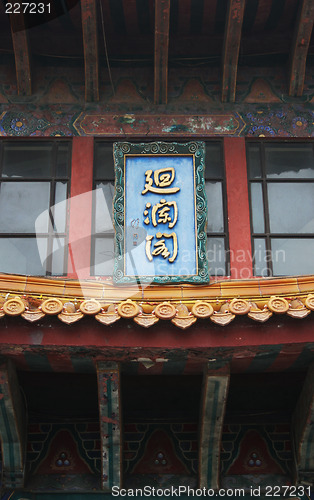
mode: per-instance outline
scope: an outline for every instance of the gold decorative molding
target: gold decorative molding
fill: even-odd
[[[142,289],[135,286],[116,287],[110,281],[81,281],[20,276],[0,274],[0,318],[6,316],[19,316],[30,322],[47,321],[47,317],[55,315],[65,324],[72,324],[85,316],[92,317],[104,325],[110,325],[122,318],[133,321],[141,327],[148,328],[161,320],[171,321],[176,327],[183,329],[189,328],[200,319],[209,321],[217,325],[226,326],[238,316],[245,316],[257,322],[265,322],[274,314],[285,314],[290,317],[300,319],[307,317],[314,309],[314,276],[255,279],[239,281],[227,280],[213,283],[207,286],[185,285],[150,285]]]
[[[285,298],[273,296],[268,302],[268,307],[271,311],[275,313],[280,314],[286,313],[289,309],[289,304],[287,300]]]
[[[198,300],[192,307],[192,312],[195,317],[200,318],[209,318],[214,312],[213,306],[210,303],[203,301]]]
[[[101,305],[98,301],[94,299],[89,299],[91,300],[85,300],[81,303],[80,307],[80,311],[84,314],[89,315],[95,315],[99,313],[101,309]]]
[[[177,311],[175,306],[169,302],[164,302],[156,306],[155,311],[155,315],[159,318],[165,320],[171,320],[176,315]]]
[[[51,315],[55,315],[61,313],[61,312],[63,308],[63,304],[61,300],[56,298],[51,298],[44,301],[41,306],[41,309],[44,314]]]
[[[10,316],[16,316],[20,315],[24,312],[25,308],[25,304],[24,303],[20,298],[16,297],[16,298],[8,300],[3,304],[3,309],[4,313]]]

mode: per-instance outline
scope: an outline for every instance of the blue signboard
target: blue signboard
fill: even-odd
[[[114,277],[116,283],[148,282],[157,283],[186,282],[195,283],[208,283],[208,273],[205,248],[206,238],[205,228],[207,211],[204,182],[204,145],[201,141],[186,144],[156,143],[144,144],[116,143],[114,149],[116,181],[114,205],[114,219],[116,234],[116,243]]]

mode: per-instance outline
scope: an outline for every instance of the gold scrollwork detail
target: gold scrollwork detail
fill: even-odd
[[[56,298],[51,298],[44,301],[41,306],[41,309],[45,314],[50,315],[54,315],[58,314],[62,311],[63,307],[63,304],[61,300]]]
[[[193,305],[192,310],[192,312],[195,317],[200,318],[207,318],[211,316],[214,312],[214,310],[211,304],[207,302],[202,301],[198,301]]]
[[[306,299],[305,302],[306,307],[311,310],[314,310],[314,296],[313,294],[309,294]]]
[[[81,303],[80,307],[80,311],[84,314],[89,315],[95,315],[99,313],[101,309],[101,305],[100,304],[97,300],[91,299],[87,300],[85,300]]]
[[[143,314],[134,318],[134,321],[141,326],[142,326],[145,328],[147,328],[153,325],[159,321],[159,317],[158,319],[154,314]]]
[[[71,324],[83,318],[84,316],[81,312],[71,313],[63,312],[59,314],[58,317],[61,321],[67,324]]]
[[[7,315],[12,316],[17,316],[23,313],[25,309],[25,305],[23,301],[20,298],[16,297],[17,298],[10,299],[5,302],[3,306],[3,310]]]
[[[249,313],[251,307],[249,302],[243,299],[237,298],[236,298],[231,301],[229,308],[230,312],[237,315],[244,315]]]
[[[268,302],[268,308],[273,312],[278,314],[282,314],[287,312],[289,308],[289,304],[287,300],[281,297],[272,296]]]
[[[25,319],[30,322],[35,322],[39,320],[45,316],[45,315],[40,309],[36,309],[34,310],[30,310],[23,312],[21,316]]]
[[[165,320],[170,320],[175,317],[176,313],[177,312],[175,307],[169,302],[164,302],[162,303],[157,305],[155,309],[155,315],[159,318]]]
[[[193,316],[190,316],[186,317],[176,317],[171,320],[171,322],[181,329],[185,329],[189,327],[197,321],[197,318]]]
[[[118,306],[118,313],[121,317],[126,318],[133,318],[139,314],[140,310],[140,309],[136,302],[133,301],[129,299],[125,300],[127,301],[121,302]]]

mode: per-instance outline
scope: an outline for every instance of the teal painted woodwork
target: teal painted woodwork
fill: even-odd
[[[196,141],[181,144],[159,142],[134,144],[125,142],[114,144],[115,180],[114,214],[115,238],[115,251],[114,280],[117,284],[140,283],[188,283],[201,284],[208,283],[209,278],[206,254],[206,234],[207,204],[204,179],[205,157],[205,147],[203,142]]]

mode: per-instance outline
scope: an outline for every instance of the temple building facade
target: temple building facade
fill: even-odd
[[[313,0],[56,0],[31,3],[0,2],[0,386],[1,500],[110,500],[142,491],[144,496],[219,496],[311,498],[314,478],[314,79]]]

